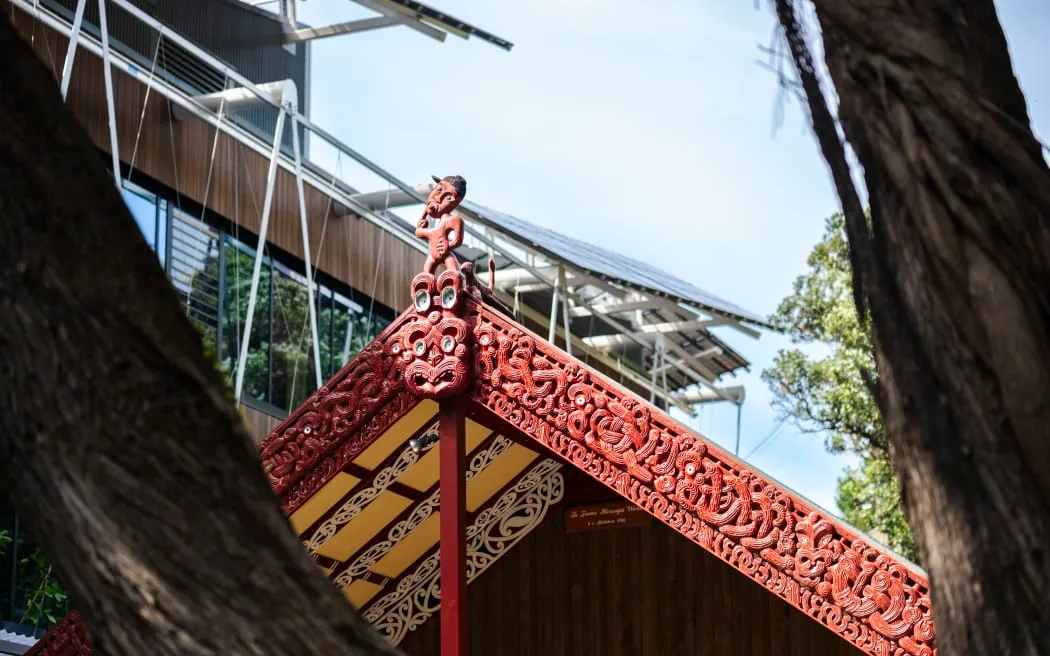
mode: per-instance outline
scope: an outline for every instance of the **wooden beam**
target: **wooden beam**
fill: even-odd
[[[440,457],[440,564],[441,599],[440,618],[441,656],[465,656],[469,653],[467,625],[466,526],[465,490],[466,486],[465,413],[461,403],[454,399],[441,402],[439,413]]]

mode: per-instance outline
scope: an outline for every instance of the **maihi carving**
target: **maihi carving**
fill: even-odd
[[[934,656],[936,648],[927,580],[908,565],[867,542],[713,446],[612,383],[582,368],[575,360],[496,313],[480,309],[474,327],[476,377],[471,392],[474,401],[532,437],[805,612],[869,654]]]
[[[260,442],[259,449],[264,468],[275,491],[281,496],[283,509],[290,515],[334,476],[341,471],[375,439],[418,403],[418,397],[404,388],[402,360],[390,352],[395,332],[409,320],[403,316],[356,356],[323,387],[316,392],[272,433]]]

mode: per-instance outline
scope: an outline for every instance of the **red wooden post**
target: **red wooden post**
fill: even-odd
[[[465,420],[462,403],[455,399],[441,401],[439,416],[440,452],[440,514],[441,656],[468,656],[466,580],[466,518],[465,489],[466,485]]]

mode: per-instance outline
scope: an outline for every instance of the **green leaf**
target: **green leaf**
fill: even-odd
[[[848,469],[838,483],[837,505],[847,520],[914,561],[918,552],[900,502],[899,489],[888,451],[888,443],[878,408],[864,379],[877,380],[869,323],[859,319],[852,295],[852,278],[843,214],[836,214],[826,219],[824,236],[808,257],[808,270],[794,281],[792,294],[783,299],[769,320],[803,348],[782,349],[761,376],[773,393],[773,405],[779,419],[790,421],[803,432],[824,434],[826,448],[833,453],[855,453],[862,461],[858,469]]]

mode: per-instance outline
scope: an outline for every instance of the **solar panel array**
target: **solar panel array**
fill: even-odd
[[[768,322],[763,318],[648,264],[533,224],[508,214],[466,200],[462,206],[485,224],[534,249],[551,259],[565,262],[585,273],[629,287],[646,291],[757,326],[769,327]]]
[[[513,48],[513,44],[497,36],[475,27],[429,6],[413,0],[381,0],[386,4],[395,5],[403,8],[417,17],[423,19],[429,19],[448,26],[460,32],[476,37],[505,50],[509,51]]]

